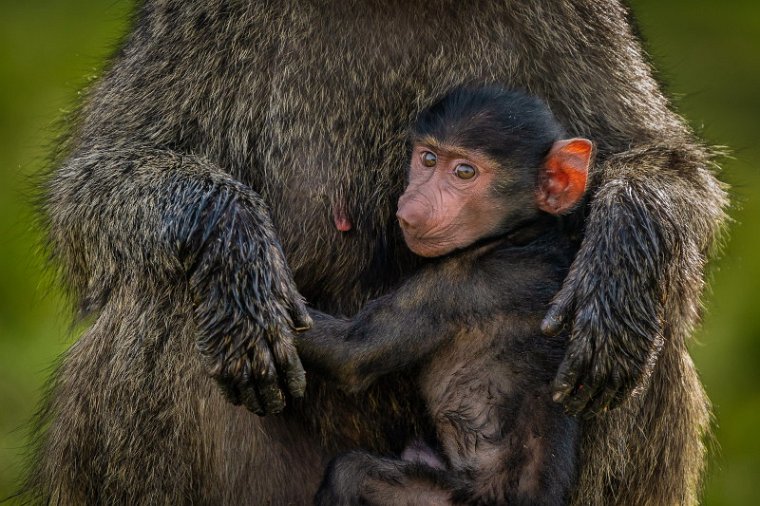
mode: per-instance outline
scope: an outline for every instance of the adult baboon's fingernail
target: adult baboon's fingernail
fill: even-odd
[[[549,314],[544,318],[541,324],[541,329],[543,333],[548,334],[554,334],[559,332],[563,324],[563,318],[555,313],[552,309]]]

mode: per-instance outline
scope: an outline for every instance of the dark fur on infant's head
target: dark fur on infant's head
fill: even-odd
[[[476,88],[457,88],[419,114],[411,129],[412,138],[415,143],[427,138],[436,138],[442,143],[461,147],[469,150],[483,152],[494,159],[517,161],[525,168],[534,169],[540,166],[555,141],[565,136],[564,130],[546,105],[541,99],[518,90],[509,90],[493,86]]]
[[[481,238],[499,234],[544,212],[557,215],[571,210],[584,194],[593,145],[586,138],[565,139],[564,131],[544,102],[523,92],[492,87],[456,89],[421,113],[411,128],[413,146],[406,190],[399,200],[397,215],[408,246],[417,254],[430,257],[439,256],[464,247]]]

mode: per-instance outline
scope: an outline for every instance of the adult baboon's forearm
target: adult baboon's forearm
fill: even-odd
[[[696,143],[676,146],[643,146],[609,157],[602,166],[604,182],[597,193],[592,207],[587,229],[592,236],[589,247],[596,241],[606,245],[601,247],[612,262],[629,273],[636,272],[662,285],[661,302],[675,302],[685,300],[682,290],[689,289],[694,300],[698,300],[704,281],[704,271],[707,260],[718,244],[727,222],[728,195],[726,186],[715,177],[711,152]],[[618,232],[628,228],[634,241],[612,239]],[[621,228],[617,230],[609,223],[597,222],[601,219],[607,220],[610,216],[619,218]],[[698,306],[684,309],[695,312],[686,319],[696,321]],[[676,303],[669,312],[681,305]],[[677,317],[669,313],[666,318]]]
[[[592,201],[583,242],[563,289],[556,299],[547,321],[563,321],[556,315],[574,315],[568,355],[555,380],[555,389],[562,397],[581,387],[582,393],[568,401],[570,411],[578,411],[589,403],[593,412],[618,404],[651,373],[667,336],[684,339],[685,332],[673,334],[669,328],[691,329],[697,320],[705,263],[725,222],[726,192],[710,170],[710,158],[701,147],[693,145],[679,147],[655,146],[637,148],[608,158],[601,169],[602,183]]]
[[[232,229],[257,239],[260,248],[278,247],[265,206],[257,194],[205,160],[164,150],[136,146],[128,149],[94,149],[74,154],[54,173],[45,186],[44,207],[52,252],[84,312],[96,310],[112,288],[120,283],[148,280],[154,282],[191,276],[205,263],[212,262],[213,242],[228,237]]]

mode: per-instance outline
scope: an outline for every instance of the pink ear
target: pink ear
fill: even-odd
[[[546,158],[540,173],[537,194],[538,207],[544,211],[555,215],[567,212],[579,201],[585,192],[589,167],[593,148],[591,141],[583,138],[568,139],[555,142]]]

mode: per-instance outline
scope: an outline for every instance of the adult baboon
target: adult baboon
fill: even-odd
[[[628,12],[617,0],[407,1],[147,0],[139,5],[133,28],[102,78],[92,87],[75,120],[57,166],[46,185],[44,206],[52,251],[80,315],[92,318],[90,327],[62,360],[40,420],[39,446],[25,492],[28,499],[68,504],[123,503],[299,504],[311,500],[327,460],[335,451],[360,446],[376,452],[398,449],[425,424],[412,385],[395,377],[359,399],[339,394],[311,374],[303,401],[290,400],[282,415],[259,418],[228,403],[211,378],[216,378],[230,398],[261,414],[282,410],[286,392],[301,395],[305,380],[292,343],[292,331],[309,323],[296,287],[316,309],[349,315],[415,268],[394,227],[395,204],[404,184],[406,127],[418,111],[450,88],[465,83],[495,83],[524,89],[545,99],[570,134],[598,139],[598,157],[588,205],[577,213],[580,250],[544,327],[554,333],[564,321],[573,329],[556,383],[557,397],[570,411],[600,412],[622,401],[621,407],[587,420],[577,504],[667,504],[696,502],[710,408],[684,344],[697,319],[706,257],[724,220],[725,194],[710,170],[710,155],[668,105],[627,22]]]

